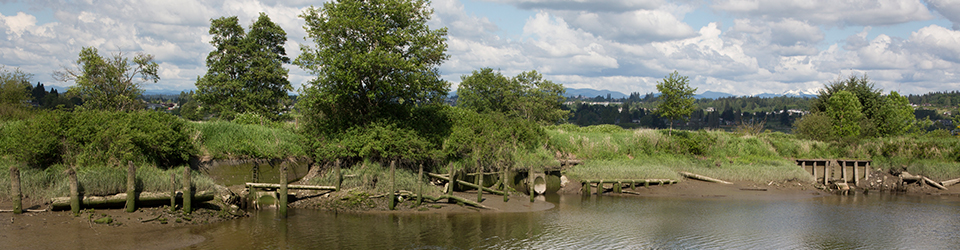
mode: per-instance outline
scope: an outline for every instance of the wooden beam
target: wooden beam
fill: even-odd
[[[699,180],[717,183],[726,184],[734,184],[731,182],[725,181],[709,177],[691,173],[690,172],[680,171],[679,174],[685,177]]]

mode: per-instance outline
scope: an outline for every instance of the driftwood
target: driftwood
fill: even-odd
[[[482,205],[482,204],[469,200],[456,196],[448,195],[444,195],[437,197],[433,197],[425,195],[421,197],[426,200],[430,200],[432,202],[436,202],[442,199],[451,199],[464,204],[484,209],[496,210],[494,208]]]
[[[127,193],[122,193],[110,196],[93,196],[83,197],[82,202],[82,206],[87,207],[118,206],[122,206],[126,203]],[[137,202],[142,203],[163,203],[170,200],[170,193],[164,192],[141,192],[137,198]],[[52,198],[51,210],[60,210],[70,208],[70,197],[58,197],[56,198]],[[192,198],[196,201],[199,202],[209,201],[215,199],[215,191],[208,191],[201,192]]]
[[[929,178],[921,176],[924,181],[925,181],[932,186],[942,190],[947,190],[947,188]]]
[[[960,183],[960,178],[956,178],[958,179],[954,179],[941,182],[941,185],[944,186],[944,187],[953,185],[958,183],[959,181]]]
[[[297,189],[320,190],[335,190],[338,189],[334,186],[326,186],[304,185],[287,185],[287,189]],[[273,183],[245,183],[246,187],[261,188],[274,188],[279,189],[281,184]]]
[[[901,172],[900,177],[902,180],[909,181],[915,181],[915,182],[919,181],[923,181],[922,176],[917,175],[913,175],[908,172],[904,171],[905,172]]]
[[[46,212],[49,210],[45,209],[22,209],[22,212]],[[9,213],[14,212],[14,210],[0,209],[0,213]]]
[[[725,184],[733,184],[733,183],[713,178],[696,174],[690,173],[691,172],[680,171],[679,174],[685,177],[689,178],[694,179],[711,182]]]
[[[457,180],[458,184],[474,188],[482,188],[482,190],[491,193],[499,195],[504,195],[504,192],[497,190],[479,186],[472,183],[466,182],[461,180]],[[449,181],[450,179],[444,176],[438,174],[430,173],[426,173],[427,175],[431,177]]]
[[[158,220],[163,216],[161,215],[157,215],[156,217],[149,219],[141,221],[141,223],[151,222],[152,221]]]

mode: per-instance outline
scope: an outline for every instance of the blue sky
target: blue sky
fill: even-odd
[[[589,88],[642,93],[655,92],[656,82],[675,70],[688,77],[699,92],[712,91],[744,95],[764,93],[811,92],[838,77],[867,74],[882,90],[913,94],[960,89],[960,2],[954,0],[888,0],[870,1],[848,0],[678,0],[432,0],[435,11],[430,27],[449,27],[447,61],[439,67],[444,79],[456,85],[461,76],[483,67],[499,68],[506,76],[535,69],[548,79],[571,88]],[[320,6],[324,1],[295,0],[291,1],[267,0],[203,1],[190,0],[144,1],[106,0],[93,4],[82,1],[52,0],[0,0],[0,64],[7,69],[18,68],[34,75],[34,80],[50,85],[69,86],[73,82],[54,82],[51,73],[65,66],[70,67],[83,46],[95,46],[104,54],[122,51],[127,54],[142,52],[155,55],[160,67],[161,82],[146,84],[147,90],[193,90],[196,77],[205,73],[204,57],[212,49],[207,32],[210,18],[237,15],[246,27],[263,11],[288,32],[287,52],[296,58],[300,44],[310,45],[297,15],[311,5]],[[291,82],[297,87],[314,77],[289,64]]]

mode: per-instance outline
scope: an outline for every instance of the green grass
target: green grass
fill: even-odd
[[[342,174],[346,176],[351,175],[354,177],[346,177],[342,179],[341,190],[360,189],[358,190],[369,191],[376,194],[381,194],[390,192],[389,174],[390,172],[389,165],[382,167],[379,163],[366,161],[353,166],[342,168]],[[417,171],[404,168],[397,167],[395,177],[397,189],[409,191],[417,193],[418,189]],[[326,185],[331,186],[335,185],[336,178],[331,168],[322,175],[309,181],[313,185]],[[422,182],[424,189],[424,195],[437,196],[442,194],[442,188],[426,183],[429,178],[424,174],[424,182]]]
[[[564,172],[573,179],[583,180],[588,179],[594,180],[601,179],[658,179],[662,178],[680,180],[679,171],[686,171],[730,181],[749,181],[760,182],[790,180],[806,181],[813,182],[812,176],[796,166],[794,162],[787,160],[758,160],[747,162],[705,160],[672,156],[662,156],[649,158],[628,160],[609,160],[587,161],[583,164],[570,168]]]
[[[306,149],[303,145],[301,136],[287,126],[274,126],[246,125],[223,121],[210,121],[212,122],[190,123],[197,132],[193,137],[195,145],[201,150],[201,154],[213,157],[215,159],[254,158],[284,158],[294,156],[307,156]]]
[[[65,172],[66,168],[62,165],[55,165],[43,170],[32,168],[26,168],[20,169],[21,175],[21,191],[25,198],[31,198],[45,200],[55,197],[69,196],[69,184]],[[78,170],[78,179],[82,192],[89,196],[100,196],[124,193],[126,189],[126,170],[121,168],[106,166],[91,166]],[[178,186],[183,176],[183,166],[169,169],[162,169],[151,166],[144,166],[137,169],[137,189],[146,192],[163,192],[170,191],[170,174],[174,173]],[[0,164],[0,169],[3,173],[0,177],[0,188],[0,198],[10,200],[10,183],[9,174],[10,162],[4,162]],[[212,189],[215,183],[208,177],[195,172],[191,176],[191,180],[196,190],[207,190]]]

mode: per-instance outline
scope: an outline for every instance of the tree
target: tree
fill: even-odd
[[[692,112],[694,108],[694,92],[698,89],[689,87],[689,81],[687,76],[680,76],[678,72],[674,71],[656,85],[657,89],[661,94],[659,98],[660,102],[657,107],[657,113],[662,117],[666,117],[671,120],[670,127],[670,134],[672,134],[673,125],[675,120],[679,120],[686,121],[686,119]]]
[[[474,71],[470,76],[461,76],[461,82],[458,91],[458,105],[462,107],[472,109],[480,113],[498,112],[535,122],[552,124],[562,121],[568,116],[569,112],[560,108],[565,99],[563,87],[548,80],[543,80],[541,75],[535,71],[523,72],[513,78],[508,78],[490,68],[484,68],[479,71]]]
[[[448,91],[450,84],[440,79],[438,67],[446,57],[446,28],[431,30],[427,24],[433,12],[426,0],[386,0],[380,1],[345,0],[325,3],[322,8],[310,7],[300,15],[306,22],[305,29],[316,46],[301,46],[301,53],[293,63],[318,77],[306,85],[298,104],[309,126],[325,134],[337,133],[352,127],[365,125],[380,119],[388,119],[422,105],[441,104]]]
[[[133,58],[133,65],[129,64],[129,59],[124,57],[122,53],[115,54],[112,58],[105,58],[100,56],[96,48],[90,47],[84,47],[80,53],[74,69],[65,68],[54,73],[54,78],[60,81],[75,81],[76,86],[72,87],[78,92],[84,103],[82,106],[89,109],[109,111],[128,111],[142,109],[142,102],[136,99],[143,93],[142,84],[148,81],[156,82],[161,78],[157,75],[159,66],[153,60],[153,56],[149,54],[139,53]]]
[[[18,68],[11,72],[0,64],[0,119],[22,119],[27,116],[26,108],[28,107],[31,96],[28,90],[31,86],[29,82],[31,75],[22,71]]]
[[[206,62],[209,71],[201,78],[198,77],[196,98],[213,112],[224,118],[231,119],[238,114],[253,113],[275,120],[288,109],[284,102],[288,97],[287,91],[294,90],[287,79],[288,71],[281,66],[290,62],[283,47],[286,41],[286,32],[270,20],[266,14],[260,13],[259,17],[250,27],[249,33],[245,33],[236,16],[212,19],[209,34],[213,35],[211,43],[217,48],[208,54]]]
[[[881,135],[890,135],[894,136],[901,135],[907,132],[913,124],[914,118],[914,109],[909,103],[906,97],[899,95],[897,92],[891,91],[891,93],[883,98],[884,104],[881,108],[881,112],[877,113],[877,121],[878,129]]]
[[[832,119],[834,130],[838,137],[844,139],[853,138],[859,136],[861,132],[861,128],[860,123],[864,116],[861,112],[861,105],[854,94],[844,90],[840,90],[831,96],[827,104],[826,114]]]

